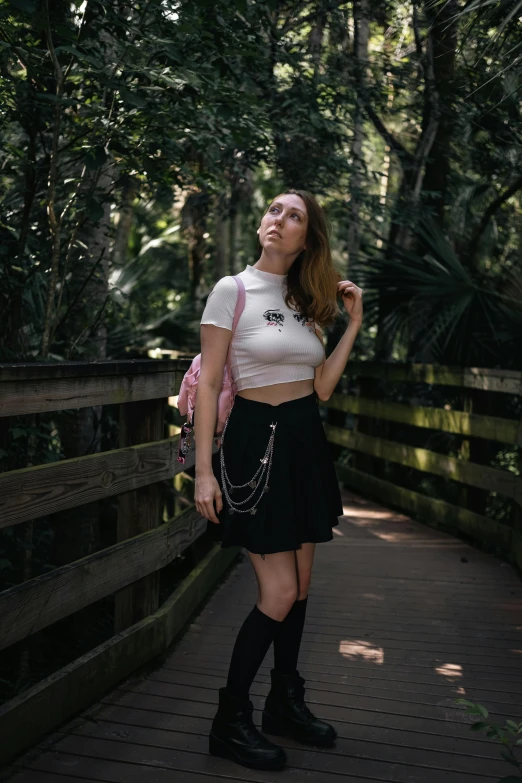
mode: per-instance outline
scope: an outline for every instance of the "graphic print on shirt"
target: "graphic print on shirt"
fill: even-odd
[[[307,326],[310,332],[313,333],[316,331],[313,328],[313,321],[310,320],[305,316],[301,314],[297,313],[296,312],[293,316],[295,320],[296,320],[301,323],[302,326]]]
[[[267,321],[266,326],[271,326],[282,327],[284,324],[284,320],[285,316],[280,310],[276,308],[277,309],[270,309],[266,310],[263,314],[264,319]],[[282,329],[278,328],[279,332]]]

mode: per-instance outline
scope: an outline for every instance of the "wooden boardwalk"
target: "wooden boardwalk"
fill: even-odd
[[[257,772],[207,755],[207,736],[217,703],[217,688],[223,685],[236,632],[256,599],[255,581],[248,562],[241,562],[214,594],[179,642],[155,665],[129,679],[18,762],[9,779],[13,783],[77,783],[81,780],[116,783],[204,783],[227,780],[271,782],[280,779],[312,783],[387,781],[395,783],[493,783],[515,771],[500,758],[499,745],[470,731],[471,717],[451,704],[459,695],[486,705],[494,718],[522,720],[522,586],[512,567],[442,533],[343,491],[345,514],[332,542],[318,547],[299,668],[307,682],[307,701],[318,715],[335,723],[340,736],[334,749],[314,750],[289,740],[279,740],[287,750],[290,765],[281,772]],[[253,685],[254,718],[259,726],[263,697],[267,694],[272,654],[271,650]]]

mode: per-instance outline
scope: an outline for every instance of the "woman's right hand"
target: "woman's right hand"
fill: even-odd
[[[213,473],[200,475],[196,473],[195,484],[195,504],[197,509],[200,514],[215,524],[220,524],[216,514],[220,512],[223,506],[221,489],[218,482]],[[214,509],[214,499],[215,501],[215,510]]]

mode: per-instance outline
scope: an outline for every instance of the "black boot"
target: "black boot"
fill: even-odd
[[[337,734],[334,728],[329,724],[315,717],[304,702],[304,680],[297,671],[293,674],[284,674],[272,668],[271,673],[272,687],[267,697],[262,716],[262,730],[273,735],[284,735],[292,737],[303,743],[324,747],[330,747],[334,745]]]
[[[286,762],[286,754],[282,748],[272,743],[263,736],[254,725],[252,718],[253,706],[248,697],[242,698],[229,694],[225,688],[219,688],[219,707],[213,721],[209,737],[209,752],[214,755],[234,760],[238,763],[248,767],[264,770],[271,770],[282,769]]]

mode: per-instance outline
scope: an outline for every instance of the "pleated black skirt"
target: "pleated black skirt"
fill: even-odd
[[[218,513],[219,525],[209,523],[222,547],[241,546],[253,553],[266,554],[299,549],[306,542],[318,543],[333,540],[332,528],[338,525],[338,518],[343,512],[339,486],[330,449],[321,419],[316,394],[313,392],[307,396],[287,401],[275,406],[236,395],[215,463],[215,474],[220,484],[223,495],[223,509]],[[259,500],[254,514],[240,512],[231,508],[224,491],[224,483],[221,468],[222,455],[230,483],[241,486],[252,478],[262,463],[272,431],[271,424],[276,424],[267,490],[263,491],[265,483],[264,475],[254,490],[249,486],[230,492],[231,502],[240,508],[249,509]],[[240,503],[250,497],[247,503]]]

